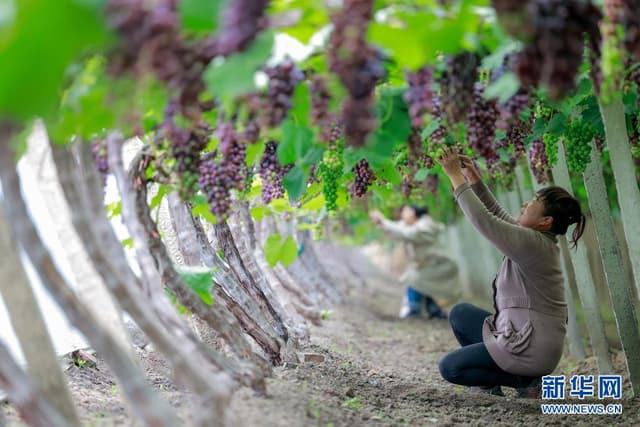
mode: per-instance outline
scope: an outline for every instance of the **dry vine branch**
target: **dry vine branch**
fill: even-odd
[[[0,174],[8,219],[13,224],[15,236],[26,252],[45,286],[65,313],[73,325],[78,328],[111,368],[130,404],[130,409],[144,425],[151,427],[166,427],[179,425],[177,417],[171,407],[165,402],[149,387],[143,374],[124,350],[120,348],[118,343],[95,319],[73,292],[57,268],[51,256],[41,240],[28,212],[22,194],[16,168],[13,162],[16,153],[9,147],[7,139],[0,137]]]

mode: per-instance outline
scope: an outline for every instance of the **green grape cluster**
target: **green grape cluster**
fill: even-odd
[[[567,164],[569,171],[577,173],[583,173],[590,161],[591,151],[591,141],[595,135],[595,131],[590,125],[578,120],[573,120],[566,129],[565,134],[565,141]]]
[[[534,109],[534,114],[535,118],[539,118],[547,120],[550,119],[553,114],[553,108],[547,105],[540,101],[538,101],[535,106]]]
[[[323,183],[323,193],[325,197],[325,202],[327,211],[337,211],[338,182],[341,177],[344,165],[342,157],[343,149],[340,144],[335,144],[325,151],[323,157],[322,161],[318,166],[318,171]]]
[[[543,134],[543,141],[545,146],[545,150],[547,155],[549,168],[554,166],[557,162],[558,158],[558,150],[559,136],[549,133]]]

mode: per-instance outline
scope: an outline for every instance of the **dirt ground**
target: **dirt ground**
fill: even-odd
[[[352,294],[345,305],[332,309],[330,316],[320,327],[313,327],[311,343],[300,351],[323,354],[325,362],[303,363],[296,367],[276,368],[274,377],[268,380],[268,397],[255,397],[250,389],[241,389],[235,394],[231,408],[234,426],[288,427],[307,426],[374,426],[475,425],[479,426],[548,425],[611,425],[640,426],[640,399],[623,399],[623,415],[541,415],[540,400],[515,399],[512,390],[506,389],[507,397],[488,396],[442,381],[436,363],[446,352],[456,348],[456,343],[446,320],[420,320],[400,321],[396,317],[402,289],[369,282],[367,287]],[[123,406],[114,379],[100,360],[96,369],[72,367],[67,372],[73,395],[86,427],[127,426],[135,425]],[[191,394],[173,385],[166,363],[155,352],[139,350],[141,358],[151,384],[162,392],[185,420],[189,418]],[[579,362],[566,357],[556,372],[568,374],[579,373],[598,375],[593,359]],[[10,405],[2,404],[8,426],[22,426]],[[617,368],[622,368],[621,360],[617,356]],[[626,381],[622,391],[630,391]]]

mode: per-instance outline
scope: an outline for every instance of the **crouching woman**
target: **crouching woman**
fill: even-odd
[[[561,187],[549,187],[538,191],[534,199],[524,204],[518,217],[514,218],[502,209],[483,182],[472,161],[447,148],[439,161],[452,183],[456,201],[472,225],[503,254],[504,258],[493,283],[493,314],[467,303],[458,304],[451,309],[449,317],[453,333],[462,347],[445,355],[439,363],[440,373],[447,381],[457,384],[477,387],[492,394],[503,395],[500,385],[515,388],[519,397],[537,398],[540,394],[542,376],[552,373],[561,359],[566,331],[567,314],[562,270],[557,236],[565,234],[570,225],[577,224],[572,237],[574,247],[584,231],[585,219],[577,200]]]

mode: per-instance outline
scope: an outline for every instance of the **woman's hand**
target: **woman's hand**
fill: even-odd
[[[384,218],[384,216],[381,212],[376,210],[369,213],[369,216],[373,223],[376,224],[380,224]]]
[[[463,175],[461,165],[461,160],[456,150],[450,147],[443,147],[443,154],[438,158],[438,162],[442,167],[445,172],[450,179],[453,186],[454,190],[466,182],[465,176]]]
[[[461,160],[463,165],[461,171],[470,184],[474,184],[481,181],[481,176],[478,170],[474,161],[470,157],[463,155],[458,156]]]

